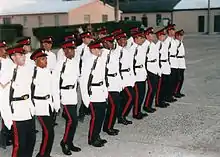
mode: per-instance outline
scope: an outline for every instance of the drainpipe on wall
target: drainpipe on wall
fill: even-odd
[[[171,11],[171,23],[173,23],[173,11]]]
[[[118,22],[119,22],[119,0],[114,0],[114,5],[115,17],[115,21]]]
[[[210,0],[208,0],[208,6],[207,19],[207,34],[210,34]]]

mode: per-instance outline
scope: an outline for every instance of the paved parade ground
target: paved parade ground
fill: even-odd
[[[186,54],[187,68],[185,75],[185,82],[183,91],[187,96],[165,109],[158,109],[158,111],[141,120],[133,120],[134,125],[123,126],[117,124],[115,128],[121,129],[121,131],[118,136],[111,137],[104,133],[101,134],[103,138],[107,139],[108,143],[103,148],[95,148],[88,145],[87,140],[89,119],[88,115],[83,123],[79,123],[76,134],[75,141],[75,145],[81,147],[82,151],[79,153],[73,153],[72,157],[219,157],[220,155],[220,62],[220,35],[202,36],[195,35],[197,36],[187,36],[185,39]],[[55,129],[55,141],[52,153],[52,157],[64,157],[59,144],[64,132],[64,120],[60,116],[58,119],[58,125]],[[6,151],[0,148],[0,157],[11,157],[11,147],[8,147]],[[40,132],[37,135],[37,142],[35,148],[35,155],[39,149],[39,145],[41,140],[41,130],[37,122],[37,127]]]

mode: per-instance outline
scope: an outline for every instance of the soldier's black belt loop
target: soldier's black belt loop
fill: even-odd
[[[186,56],[177,56],[177,58],[184,58]]]
[[[60,87],[60,89],[69,90],[70,89],[74,89],[75,87],[75,85],[66,85],[68,86],[64,86]]]
[[[174,55],[170,55],[170,57],[175,57],[173,58],[177,57]]]
[[[142,63],[141,65],[135,66],[135,68],[143,68],[143,67]]]
[[[46,100],[50,98],[50,97],[49,93],[48,95],[41,97],[43,96],[35,96],[32,98],[39,100]]]
[[[164,60],[160,60],[160,62],[167,62],[169,60],[166,59]]]
[[[130,70],[130,68],[126,69],[122,69],[119,71],[124,72],[129,72]]]
[[[147,62],[153,63],[157,61],[157,59],[153,59],[155,60],[148,60]]]
[[[20,97],[16,97],[12,98],[12,101],[20,101],[29,99],[29,94],[26,94]]]
[[[92,83],[91,86],[102,86],[103,85],[103,81],[102,81],[98,83]]]
[[[115,74],[107,74],[107,76],[112,77],[116,77],[117,75],[117,73],[113,73]]]

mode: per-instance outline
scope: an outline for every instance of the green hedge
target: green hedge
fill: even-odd
[[[79,25],[71,25],[67,26],[51,27],[45,27],[33,28],[33,32],[34,36],[36,36],[38,40],[45,36],[52,36],[54,39],[54,47],[59,46],[59,45],[63,40],[64,37],[76,31],[76,29],[80,27],[85,28],[89,25],[87,24],[83,24]],[[110,33],[111,32],[118,28],[122,28],[124,31],[128,33],[129,32],[129,28],[136,26],[139,27],[141,26],[141,22],[135,21],[123,21],[117,22],[111,21],[113,22],[99,23],[91,24],[92,27],[94,31],[101,27],[106,27]]]
[[[24,36],[23,35],[23,26],[19,24],[0,24],[0,40],[5,40],[9,43],[11,43],[18,37]]]

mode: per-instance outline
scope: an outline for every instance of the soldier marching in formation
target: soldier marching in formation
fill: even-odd
[[[130,28],[130,39],[122,29],[117,29],[110,33],[106,28],[101,28],[96,32],[97,38],[94,37],[92,32],[84,32],[79,35],[82,42],[78,42],[78,36],[71,34],[65,37],[56,56],[52,51],[53,38],[50,36],[45,37],[40,40],[42,47],[31,53],[31,41],[30,37],[26,37],[16,42],[17,44],[12,47],[7,47],[6,41],[0,41],[0,95],[1,99],[0,110],[3,125],[0,136],[0,147],[5,148],[9,145],[13,144],[12,157],[32,157],[36,140],[35,127],[35,120],[38,120],[42,129],[42,139],[37,157],[51,157],[51,153],[54,141],[56,120],[56,117],[62,107],[63,109],[62,115],[66,122],[63,138],[61,140],[60,144],[62,151],[65,155],[70,155],[74,152],[79,152],[82,148],[75,146],[74,138],[79,119],[82,123],[86,114],[91,116],[88,132],[88,144],[95,147],[103,147],[108,141],[100,137],[101,130],[111,136],[117,136],[120,131],[115,128],[115,123],[126,125],[133,124],[132,120],[127,118],[131,111],[133,119],[140,120],[152,113],[156,112],[157,108],[166,108],[178,98],[185,96],[181,91],[184,80],[184,72],[186,68],[185,57],[185,50],[183,42],[184,30],[175,31],[175,24],[169,24],[166,28],[161,28],[156,31],[151,27],[143,30],[137,27]],[[78,104],[80,105],[78,114],[77,109]]]

